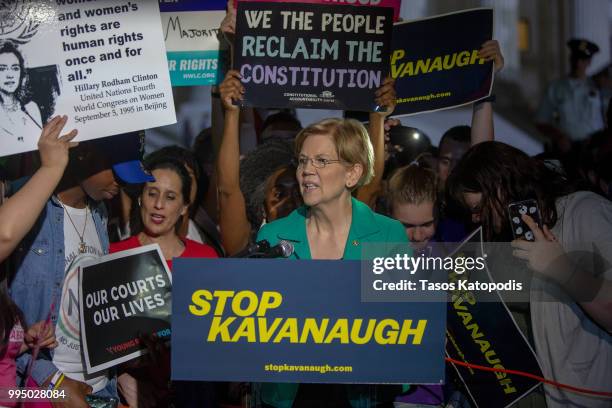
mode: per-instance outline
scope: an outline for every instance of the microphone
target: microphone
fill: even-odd
[[[287,258],[293,254],[294,250],[294,246],[289,242],[285,240],[281,240],[278,244],[273,247],[269,248],[266,250],[261,252],[258,256],[260,258]]]
[[[248,258],[270,250],[270,243],[266,240],[262,240],[257,242],[249,244],[247,247],[232,256],[234,258]]]

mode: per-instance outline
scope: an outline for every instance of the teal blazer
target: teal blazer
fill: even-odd
[[[362,202],[352,198],[352,220],[343,256],[343,260],[360,260],[362,255],[362,243],[380,243],[385,255],[392,253],[396,244],[401,243],[408,244],[408,239],[403,225],[397,221],[374,212]],[[288,258],[307,260],[312,259],[306,231],[306,222],[309,208],[303,206],[294,211],[286,217],[264,225],[258,233],[257,240],[266,240],[272,245],[276,245],[281,239],[291,242],[294,247],[294,253]],[[265,404],[278,408],[291,408],[299,387],[298,383],[261,383],[260,388],[260,397]],[[353,407],[363,406],[363,401],[369,398],[368,391],[371,387],[356,385],[347,387],[347,395]],[[376,406],[376,401],[371,401],[367,406]],[[403,245],[402,248],[405,252],[407,245]]]
[[[362,243],[379,243],[388,249],[385,254],[391,253],[395,244],[401,243],[408,244],[408,239],[404,227],[400,222],[374,212],[366,205],[352,197],[352,221],[342,260],[360,260],[362,252]],[[258,233],[257,240],[266,240],[272,245],[276,245],[281,239],[291,242],[294,247],[294,252],[289,259],[312,259],[306,231],[306,223],[308,212],[308,208],[304,206],[295,210],[286,217],[264,225]]]

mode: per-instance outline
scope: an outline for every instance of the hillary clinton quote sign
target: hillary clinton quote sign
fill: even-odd
[[[2,97],[0,108],[0,156],[36,150],[42,127],[56,114],[69,115],[67,129],[76,128],[80,131],[76,141],[92,139],[170,124],[176,121],[159,10],[157,2],[141,0],[111,0],[86,2],[70,0],[42,1],[16,0],[0,3],[0,90]]]

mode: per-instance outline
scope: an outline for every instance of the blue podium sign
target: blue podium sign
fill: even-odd
[[[444,376],[444,346],[446,303],[361,303],[360,261],[287,261],[283,260],[193,259],[182,258],[174,261],[173,284],[172,351],[172,379],[180,380],[339,383],[442,383]]]

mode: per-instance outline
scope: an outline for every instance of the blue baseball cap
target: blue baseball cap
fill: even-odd
[[[97,139],[91,141],[97,151],[107,157],[116,176],[126,183],[131,184],[136,184],[155,181],[154,177],[147,171],[142,163],[142,159],[144,155],[144,146],[145,144],[144,131],[138,131]]]
[[[134,160],[115,164],[112,167],[115,174],[124,182],[130,184],[136,184],[155,181],[155,179],[150,172],[147,171],[140,160]]]

